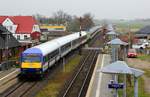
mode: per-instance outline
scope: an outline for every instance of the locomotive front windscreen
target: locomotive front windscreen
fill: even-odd
[[[22,62],[41,62],[41,57],[39,55],[33,54],[26,54],[28,55],[23,55],[22,60]]]
[[[21,68],[41,68],[42,66],[42,56],[39,54],[33,54],[29,53],[31,54],[23,54],[22,57],[21,61],[22,59]]]

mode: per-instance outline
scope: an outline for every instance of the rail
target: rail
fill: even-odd
[[[90,51],[85,59],[81,65],[78,71],[73,78],[70,83],[63,95],[62,97],[70,97],[68,96],[69,94],[72,90],[70,90],[74,88],[78,88],[80,89],[77,89],[78,92],[77,93],[78,97],[81,97],[83,90],[84,92],[84,87],[89,77],[90,72],[92,68],[92,66],[96,58],[97,54],[97,53],[95,50],[93,53],[93,50],[90,50]],[[78,85],[76,85],[76,81],[78,80],[82,80],[82,82],[80,86],[82,86],[79,88]],[[85,77],[81,79],[81,76],[82,78],[84,74],[85,76]],[[72,95],[72,97],[74,96],[76,95]]]

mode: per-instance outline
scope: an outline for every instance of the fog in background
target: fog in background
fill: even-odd
[[[59,10],[62,10],[67,13],[72,15],[76,15],[79,16],[84,14],[85,13],[89,12],[93,14],[95,18],[100,19],[137,19],[150,18],[150,11],[149,13],[150,7],[150,0],[0,0],[0,5],[1,3],[0,10],[0,15],[26,15],[41,14],[46,16],[50,16],[55,12]]]

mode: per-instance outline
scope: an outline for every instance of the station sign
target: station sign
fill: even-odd
[[[113,89],[123,89],[124,88],[124,84],[122,83],[110,83],[112,84],[108,84],[108,88]]]

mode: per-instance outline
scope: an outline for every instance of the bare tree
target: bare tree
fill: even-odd
[[[57,25],[58,24],[63,24],[72,20],[72,16],[66,13],[61,10],[58,11],[53,14],[53,19],[55,19]]]
[[[42,15],[38,14],[34,15],[34,16],[38,21],[40,24],[59,24],[57,25],[62,24],[66,26],[67,26],[67,30],[70,32],[73,32],[80,31],[80,24],[82,28],[82,30],[87,30],[91,28],[93,25],[94,27],[93,16],[92,17],[91,13],[87,13],[82,16],[83,17],[72,16],[65,12],[61,10],[58,11],[54,13],[53,13],[52,17],[46,17]]]
[[[76,32],[80,31],[80,22],[78,17],[77,16],[73,16],[72,19],[68,24],[68,30],[71,32]]]
[[[93,25],[94,27],[93,16],[90,14],[92,13],[87,13],[83,15],[83,17],[78,18],[81,23],[82,30],[89,30]]]

